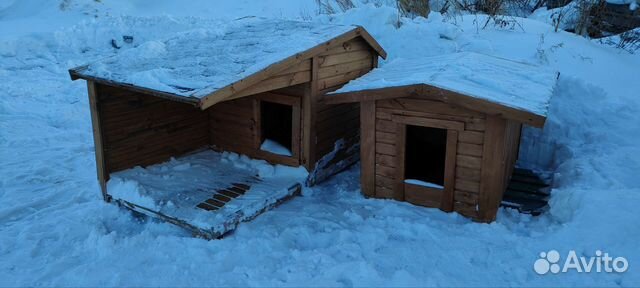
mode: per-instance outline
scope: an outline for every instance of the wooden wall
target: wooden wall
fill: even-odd
[[[520,140],[521,123],[473,111],[456,106],[417,97],[408,97],[389,100],[380,100],[367,104],[367,110],[375,111],[375,115],[362,115],[362,129],[376,131],[371,133],[363,132],[363,145],[373,145],[373,149],[365,150],[362,157],[373,158],[368,160],[362,159],[362,188],[366,196],[381,198],[397,198],[396,188],[397,160],[398,123],[394,122],[394,115],[453,121],[463,123],[465,129],[458,132],[458,138],[455,164],[453,210],[461,214],[483,222],[490,222],[494,220],[504,192],[507,186],[517,158]]]
[[[207,113],[191,105],[163,99],[110,86],[96,84],[96,90],[104,151],[105,163],[107,174],[126,169],[139,165],[144,166],[159,163],[180,155],[208,145],[209,138],[208,134]]]
[[[277,156],[271,157],[259,149],[260,143],[258,137],[258,119],[257,109],[259,109],[257,99],[261,97],[261,94],[254,95],[228,101],[218,103],[206,110],[209,115],[210,144],[218,151],[229,151],[246,155],[253,158],[264,159],[272,163],[288,165],[299,165],[299,159],[285,159]],[[271,91],[272,93],[295,97],[303,97],[305,89],[304,85],[296,85]],[[300,145],[293,146],[299,148]],[[300,142],[300,138],[296,141]]]
[[[359,144],[359,103],[352,103],[333,105],[327,105],[320,101],[316,105],[315,129],[316,137],[315,158],[320,165],[315,172],[318,176],[314,182],[318,182],[356,162],[358,158],[358,149],[349,149]],[[355,38],[325,52],[318,56],[318,64],[317,87],[319,95],[338,89],[348,82],[365,74],[377,65],[377,55],[362,38]],[[335,142],[344,139],[346,145],[334,154],[334,159],[327,159],[328,155],[334,150]]]
[[[216,150],[223,151],[229,151],[247,155],[255,155],[255,151],[260,147],[254,141],[256,134],[256,124],[259,119],[254,119],[254,97],[246,97],[238,99],[219,103],[207,109],[209,116],[209,120],[210,142]]]
[[[396,169],[396,140],[398,139],[396,123],[391,120],[393,115],[400,115],[461,122],[464,123],[464,130],[459,132],[458,139],[455,173],[454,204],[454,210],[466,216],[476,218],[478,214],[476,208],[478,203],[481,183],[481,174],[485,125],[485,114],[475,112],[440,102],[416,98],[398,98],[391,100],[378,100],[375,104],[375,159],[372,163],[375,167],[368,170],[373,172],[375,176],[371,178],[375,182],[373,196],[380,198],[393,198]],[[363,171],[367,170],[363,166]]]
[[[219,103],[204,111],[190,105],[103,85],[96,85],[105,152],[106,174],[139,165],[145,166],[162,162],[170,158],[210,145],[219,150],[230,151],[260,158],[258,153],[259,145],[256,140],[257,126],[255,99],[260,92],[272,91],[311,100],[313,109],[305,112],[303,104],[301,113],[311,120],[311,127],[300,146],[313,145],[311,163],[323,163],[313,173],[321,175],[310,184],[320,181],[357,161],[359,140],[359,103],[327,105],[320,101],[318,96],[336,89],[376,67],[378,56],[364,40],[359,37],[335,46],[329,50],[304,61],[238,93],[235,99]],[[333,153],[335,143],[342,138],[346,144],[338,153]],[[333,155],[333,159],[327,159],[328,155]]]
[[[521,124],[515,121],[503,119],[497,116],[488,116],[484,144],[482,164],[482,180],[479,198],[479,203],[478,220],[485,222],[490,222],[494,220],[503,195],[508,185],[517,157],[519,148],[521,128]]]

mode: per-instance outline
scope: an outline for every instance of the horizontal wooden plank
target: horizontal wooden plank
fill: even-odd
[[[442,199],[443,194],[443,190],[441,189],[411,184],[405,183],[404,186],[404,193],[405,201],[414,204],[429,207],[440,207]]]
[[[411,125],[416,125],[436,128],[461,131],[464,130],[464,123],[455,121],[444,120],[428,118],[423,118],[414,116],[392,115],[392,121],[397,123],[401,123]]]
[[[381,154],[387,155],[394,156],[396,152],[396,149],[394,145],[383,143],[376,143],[376,153]]]
[[[372,63],[371,59],[366,59],[358,60],[334,65],[321,67],[318,71],[318,79],[324,79],[354,71],[357,71],[365,69],[372,69]]]
[[[483,144],[484,142],[484,134],[483,132],[471,131],[460,131],[458,137],[458,141],[473,144]]]
[[[396,166],[396,160],[395,156],[382,154],[376,153],[376,164],[383,165],[383,166],[392,167],[392,168]]]
[[[409,111],[424,112],[448,115],[453,115],[461,117],[469,117],[484,118],[484,114],[466,109],[453,105],[437,101],[410,97],[408,98],[400,98],[385,100],[381,100],[377,101],[377,107],[384,108],[405,110]]]
[[[307,59],[302,62],[292,66],[278,73],[271,77],[272,78],[283,75],[285,75],[298,72],[309,71],[311,70],[311,59]]]
[[[365,68],[367,69],[363,69],[351,71],[344,74],[341,74],[323,79],[318,80],[318,90],[324,90],[328,88],[346,84],[348,82],[361,76],[365,74],[371,70],[370,68]]]
[[[456,158],[456,165],[462,167],[472,168],[476,169],[480,169],[482,164],[482,158],[474,156],[461,155],[457,155]]]
[[[468,120],[465,124],[465,130],[476,131],[484,131],[485,129],[485,123],[484,119],[473,118],[469,118],[469,122]]]
[[[234,99],[250,95],[254,95],[263,92],[275,90],[281,88],[295,85],[303,83],[309,82],[311,78],[311,71],[302,71],[288,74],[275,76],[275,77],[266,79],[256,84],[233,95],[228,99]]]
[[[391,121],[378,119],[376,121],[376,131],[391,133],[393,133],[395,134],[397,128],[397,124]]]
[[[317,117],[316,118],[318,122],[322,122],[328,119],[334,118],[336,115],[340,115],[346,113],[359,113],[359,107],[357,104],[353,104],[349,103],[350,104],[327,105],[326,109],[318,109]]]
[[[392,113],[389,111],[394,111],[390,109],[377,109],[376,116],[377,119],[392,121]]]
[[[454,195],[454,201],[462,202],[467,204],[474,205],[478,204],[478,194],[476,193],[469,192],[467,191],[455,190]]]
[[[379,186],[375,186],[375,197],[379,198],[388,199],[394,198],[393,197],[393,189],[391,189],[384,187]]]
[[[359,37],[354,39],[338,44],[327,51],[318,55],[323,56],[348,52],[364,50],[367,51],[371,50],[371,46]]]
[[[484,117],[474,116],[453,115],[449,114],[441,114],[433,112],[418,111],[414,111],[402,109],[393,109],[389,108],[377,107],[377,112],[383,119],[390,120],[391,115],[395,114],[397,115],[410,116],[414,116],[426,118],[431,118],[435,119],[455,121],[469,123],[484,122]]]
[[[375,173],[376,175],[380,175],[388,178],[395,179],[395,176],[396,172],[394,168],[385,166],[384,165],[380,165],[376,163],[375,168]]]
[[[467,143],[463,142],[458,142],[458,144],[457,148],[458,154],[463,155],[482,157],[483,147],[483,145]]]
[[[455,185],[455,190],[466,191],[470,192],[479,193],[480,191],[480,183],[478,182],[470,181],[456,178]]]
[[[454,204],[454,211],[455,211],[465,216],[470,218],[477,219],[478,217],[478,212],[476,209],[476,205],[469,204],[463,202],[455,201]]]
[[[395,180],[391,178],[380,175],[376,175],[375,180],[376,186],[384,187],[386,188],[393,189],[393,188],[395,184]]]
[[[481,178],[481,170],[479,169],[469,168],[460,166],[456,166],[456,178],[464,179],[466,180],[480,182]]]
[[[365,51],[357,51],[342,53],[327,55],[318,57],[319,65],[320,68],[334,65],[344,63],[356,61],[366,59],[371,59],[372,55],[373,55],[371,51],[363,50]]]
[[[391,144],[395,144],[397,140],[396,138],[396,134],[392,133],[376,131],[376,142]]]

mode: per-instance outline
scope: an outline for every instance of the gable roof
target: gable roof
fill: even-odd
[[[506,118],[541,127],[546,119],[549,104],[558,76],[557,72],[540,67],[496,57],[470,52],[465,52],[412,59],[399,59],[388,63],[382,67],[374,69],[367,74],[351,81],[341,88],[325,96],[326,103],[344,103],[386,98],[406,97],[407,93],[432,98],[490,114],[500,114]]]
[[[246,18],[237,20],[222,28],[204,29],[186,32],[164,41],[151,41],[108,58],[69,70],[72,80],[80,78],[122,86],[159,96],[200,105],[203,109],[223,100],[237,92],[271,76],[314,55],[326,51],[334,44],[361,36],[382,58],[386,57],[386,53],[374,39],[361,27],[258,18]]]

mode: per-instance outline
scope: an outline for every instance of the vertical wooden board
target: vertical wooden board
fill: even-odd
[[[360,109],[360,125],[361,143],[360,147],[361,175],[361,189],[364,195],[368,197],[376,197],[375,184],[375,129],[376,122],[375,115],[375,101],[367,101],[361,103]]]
[[[96,161],[97,175],[103,198],[105,201],[109,201],[109,197],[106,190],[106,184],[109,176],[104,155],[103,138],[100,118],[98,98],[98,90],[94,81],[87,81],[88,94],[90,106],[91,117]]]
[[[302,126],[303,136],[302,134],[303,163],[308,171],[313,171],[315,167],[316,145],[315,123],[317,103],[318,103],[318,70],[319,62],[317,57],[313,57],[311,63],[311,79],[306,88],[302,101],[302,116],[303,114]]]
[[[395,173],[395,182],[393,194],[395,199],[399,201],[405,201],[405,185],[404,181],[405,177],[405,167],[406,133],[406,125],[401,123],[396,123],[396,135],[397,139],[395,153],[396,158]]]
[[[301,121],[302,123],[301,114],[301,105],[299,101],[293,108],[292,113],[292,120],[293,118],[292,125],[292,148],[293,152],[292,154],[294,158],[300,159],[301,147]],[[259,145],[258,148],[259,150]]]
[[[445,173],[444,188],[441,200],[440,207],[441,210],[449,212],[453,211],[453,204],[455,187],[456,157],[457,153],[458,131],[452,130],[447,130],[447,137],[445,163]]]
[[[504,191],[505,155],[506,120],[496,116],[492,116],[488,115],[486,121],[486,129],[484,137],[480,190],[479,197],[479,211],[478,216],[480,221],[489,222],[494,220]]]
[[[505,140],[506,149],[507,153],[506,158],[506,171],[504,177],[504,185],[507,186],[509,182],[516,162],[518,158],[519,147],[520,141],[521,127],[521,123],[512,120],[508,120],[507,123],[508,130],[507,131],[507,136]]]
[[[262,133],[261,128],[262,130],[261,123],[261,105],[260,100],[254,97],[256,99],[252,99],[253,111],[253,125],[255,128],[253,132],[253,140],[254,149],[259,149],[261,145]]]

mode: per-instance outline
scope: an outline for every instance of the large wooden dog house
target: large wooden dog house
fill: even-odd
[[[517,158],[522,124],[541,128],[545,123],[549,102],[558,74],[530,65],[474,53],[458,53],[448,55],[415,59],[396,60],[372,71],[324,97],[325,103],[361,103],[361,180],[363,194],[370,197],[390,198],[429,207],[436,207],[446,211],[455,211],[480,221],[489,222],[494,220]]]
[[[377,66],[378,57],[386,57],[385,51],[363,28],[354,26],[327,25],[301,22],[250,18],[235,21],[227,26],[184,33],[162,42],[148,42],[122,52],[116,56],[70,70],[72,79],[87,79],[93,124],[98,175],[105,201],[110,199],[107,182],[114,173],[139,166],[146,167],[205,148],[234,152],[275,164],[306,167],[309,172],[308,183],[313,184],[345,168],[358,160],[359,104],[327,105],[319,101],[319,97],[362,75]],[[278,153],[263,147],[268,139],[286,151]],[[203,207],[214,209],[219,201],[210,199]],[[246,191],[248,184],[236,183],[234,187]]]

